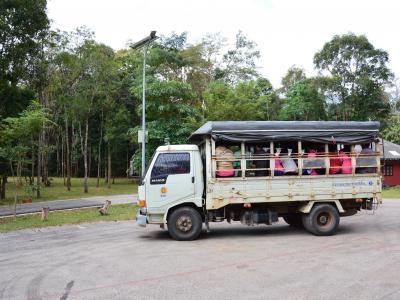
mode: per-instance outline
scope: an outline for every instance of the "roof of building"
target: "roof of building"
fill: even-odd
[[[384,140],[384,158],[388,160],[399,160],[400,158],[400,145],[396,144],[386,140]]]
[[[364,122],[342,121],[209,121],[202,126],[191,135],[190,141],[200,141],[206,137],[212,137],[217,140],[236,142],[255,142],[269,140],[292,141],[296,141],[300,140],[313,142],[328,143],[334,142],[348,144],[352,144],[372,142],[378,137],[379,129],[379,122]]]

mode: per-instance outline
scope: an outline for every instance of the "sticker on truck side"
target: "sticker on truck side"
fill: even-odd
[[[347,182],[336,182],[332,183],[332,186],[335,187],[342,187],[359,186],[371,186],[373,185],[373,181],[369,180],[371,181],[366,182],[366,181]]]
[[[150,184],[165,184],[167,179],[168,175],[165,175],[157,177],[152,177],[150,180]]]

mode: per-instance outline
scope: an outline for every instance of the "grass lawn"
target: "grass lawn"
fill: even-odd
[[[51,183],[50,187],[41,187],[41,198],[37,199],[34,193],[33,202],[53,200],[88,197],[95,196],[104,196],[120,194],[132,194],[137,193],[137,184],[131,180],[126,178],[115,178],[115,183],[111,185],[110,190],[102,178],[100,181],[100,187],[96,189],[96,178],[89,178],[88,182],[89,186],[89,192],[85,194],[83,191],[83,178],[72,178],[71,181],[72,186],[69,192],[63,184],[63,178],[51,177]],[[1,204],[7,204],[14,201],[14,195],[15,187],[10,176],[6,188],[6,201],[0,203]],[[19,202],[28,197],[28,195],[25,191],[24,187],[21,187],[19,193]]]
[[[130,204],[122,204],[118,205],[112,205],[109,210],[109,214],[105,216],[100,215],[97,208],[91,208],[79,209],[64,211],[58,211],[50,212],[47,221],[41,221],[41,214],[36,214],[13,217],[0,218],[0,232],[4,232],[28,228],[36,228],[68,224],[75,224],[92,222],[103,221],[132,220],[135,218],[137,206]]]
[[[396,198],[400,199],[400,188],[398,187],[393,187],[389,188],[384,188],[382,191],[382,193],[383,199],[388,198]]]

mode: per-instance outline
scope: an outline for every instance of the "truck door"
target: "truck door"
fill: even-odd
[[[149,211],[156,212],[158,211],[162,212],[165,207],[173,203],[189,198],[193,198],[195,190],[194,187],[193,153],[189,152],[177,152],[159,153],[152,168],[150,175],[150,179],[146,189],[147,206]]]

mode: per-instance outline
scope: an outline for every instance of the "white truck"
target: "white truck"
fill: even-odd
[[[382,201],[381,195],[382,183],[380,166],[382,149],[378,122],[290,121],[213,121],[205,124],[192,134],[189,140],[194,144],[180,145],[166,145],[158,147],[139,186],[137,222],[141,227],[147,224],[159,224],[161,228],[167,227],[171,237],[177,240],[192,240],[199,237],[204,224],[208,232],[210,222],[239,221],[246,225],[266,224],[270,225],[281,217],[290,225],[297,227],[303,227],[312,234],[321,236],[335,234],[338,228],[340,217],[353,215],[362,209],[372,210]]]

